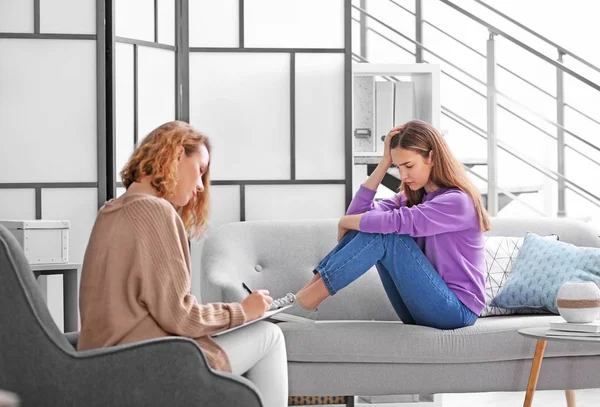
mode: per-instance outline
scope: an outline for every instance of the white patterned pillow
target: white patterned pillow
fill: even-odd
[[[485,236],[485,243],[486,281],[486,306],[481,312],[480,317],[500,315],[525,314],[547,313],[536,309],[518,310],[512,310],[494,307],[490,307],[490,302],[500,292],[507,280],[525,237],[515,237]],[[555,235],[551,235],[546,237],[556,240],[559,238]]]

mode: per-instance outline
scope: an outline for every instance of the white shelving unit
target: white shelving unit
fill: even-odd
[[[413,119],[417,119],[425,121],[439,129],[441,109],[440,104],[440,65],[423,63],[417,64],[385,64],[353,63],[353,78],[364,77],[371,77],[375,78],[392,77],[397,78],[401,81],[410,82],[414,83],[414,95],[416,106],[416,110]],[[384,82],[385,79],[378,79]]]
[[[383,153],[383,143],[381,139],[392,127],[414,119],[424,120],[439,130],[441,113],[440,98],[440,66],[431,64],[385,64],[353,63],[353,156],[354,172],[353,193],[367,177],[367,163],[378,162]],[[376,197],[387,197],[391,192],[383,186]],[[358,132],[363,137],[356,137]]]

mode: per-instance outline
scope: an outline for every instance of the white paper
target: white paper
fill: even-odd
[[[286,310],[293,306],[294,305],[287,305],[287,306],[274,310],[265,312],[265,314],[261,317],[229,329],[211,335],[211,337],[216,337],[226,333],[228,333],[252,324],[258,321],[266,319],[285,310]]]

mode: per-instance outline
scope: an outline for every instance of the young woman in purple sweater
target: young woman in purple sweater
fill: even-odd
[[[375,265],[378,271],[386,293],[399,317],[404,323],[422,325],[443,329],[453,329],[473,325],[485,304],[485,269],[483,233],[490,228],[487,212],[483,207],[480,193],[468,178],[461,164],[452,153],[440,133],[427,123],[415,120],[391,129],[385,140],[384,154],[376,169],[355,195],[346,214],[338,223],[338,245],[315,267],[313,279],[296,294],[289,294],[273,302],[272,309],[295,302],[304,309],[313,310],[325,299],[347,286]],[[373,201],[377,188],[390,166],[397,168],[402,182],[400,192],[391,199],[378,202]]]

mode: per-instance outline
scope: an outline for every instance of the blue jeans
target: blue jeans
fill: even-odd
[[[321,276],[330,294],[333,295],[357,279],[375,265],[378,271],[385,291],[398,316],[404,323],[428,326],[441,329],[454,329],[473,325],[477,319],[477,315],[463,304],[449,288],[417,245],[413,238],[407,235],[389,234],[374,234],[355,231],[349,231],[338,244],[318,265],[315,269]]]

